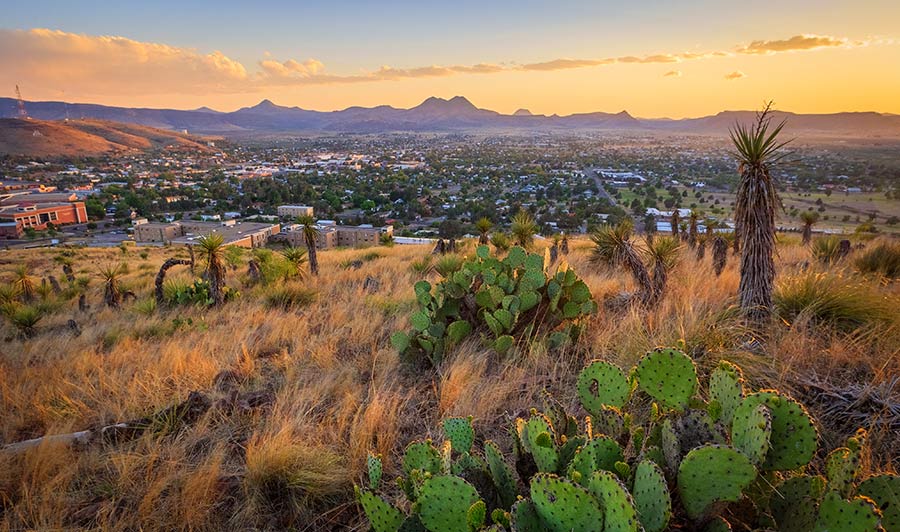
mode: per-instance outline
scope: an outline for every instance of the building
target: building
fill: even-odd
[[[328,220],[322,220],[315,226],[318,232],[316,249],[328,249],[336,247],[367,247],[379,245],[383,235],[393,236],[393,226],[375,227],[370,225],[352,226],[337,225]],[[305,240],[303,234],[303,225],[293,224],[285,227],[278,237],[290,245],[297,247],[305,247]]]
[[[0,206],[0,221],[19,223],[23,229],[30,228],[37,230],[47,230],[47,224],[51,223],[55,226],[77,223],[86,223],[88,219],[84,202],[54,203],[39,203],[23,202],[17,204]]]
[[[313,207],[301,205],[282,205],[277,207],[277,215],[280,217],[296,218],[300,216],[313,216]]]
[[[196,244],[198,238],[215,233],[221,234],[224,240],[224,244],[248,248],[263,247],[272,236],[280,231],[280,224],[257,223],[229,220],[224,222],[178,221],[171,223],[146,223],[135,226],[134,231],[135,241],[139,243],[184,244],[192,245]]]
[[[0,222],[0,239],[18,239],[22,237],[24,232],[20,223],[16,222]]]

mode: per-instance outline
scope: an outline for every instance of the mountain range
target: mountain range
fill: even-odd
[[[113,107],[104,105],[57,102],[24,102],[30,118],[44,120],[78,119],[83,118],[129,123],[169,130],[187,130],[193,133],[229,135],[288,132],[376,133],[394,131],[435,131],[489,129],[561,129],[654,130],[717,134],[725,133],[735,122],[750,122],[755,116],[752,111],[725,111],[711,116],[675,120],[636,118],[626,111],[615,113],[596,112],[566,115],[536,115],[523,108],[510,115],[479,108],[463,96],[448,99],[430,97],[417,106],[405,109],[384,105],[373,107],[350,107],[342,110],[326,112],[277,105],[267,99],[254,106],[242,108],[232,112],[221,112],[205,107],[189,110]],[[900,136],[900,116],[874,112],[852,112],[828,114],[800,114],[777,111],[775,119],[787,118],[788,130],[838,134],[885,136]],[[17,117],[17,101],[12,98],[0,98],[0,118]]]

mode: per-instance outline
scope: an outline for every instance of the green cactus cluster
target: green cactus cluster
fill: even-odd
[[[512,466],[496,443],[487,441],[479,452],[471,418],[449,418],[443,422],[445,442],[419,441],[409,445],[401,463],[405,475],[397,480],[409,502],[395,506],[376,493],[382,466],[378,457],[369,458],[369,489],[357,489],[357,497],[374,530],[490,531],[573,531],[660,532],[671,529],[723,531],[741,529],[823,532],[836,530],[900,532],[900,477],[887,472],[860,479],[867,434],[862,429],[820,463],[823,475],[815,475],[818,435],[811,417],[801,405],[782,392],[747,390],[739,367],[724,361],[711,370],[705,391],[700,385],[697,370],[689,356],[673,348],[649,351],[628,374],[608,362],[591,361],[578,378],[575,391],[587,416],[580,419],[566,412],[559,402],[547,397],[544,412],[534,409],[516,420],[512,430]]]
[[[434,286],[424,279],[414,285],[418,309],[410,318],[412,330],[395,332],[391,337],[392,345],[401,353],[411,357],[423,357],[435,366],[440,364],[446,350],[475,334],[500,354],[507,353],[516,343],[546,337],[551,347],[559,347],[578,337],[582,320],[596,311],[596,305],[586,284],[563,262],[550,271],[550,265],[541,254],[527,253],[522,247],[512,247],[504,259],[491,256],[488,246],[478,246],[475,256]]]

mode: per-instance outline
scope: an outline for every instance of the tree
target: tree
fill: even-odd
[[[319,235],[319,231],[312,216],[308,215],[304,215],[297,218],[297,223],[303,226],[303,238],[307,249],[309,260],[309,265],[312,275],[318,276],[318,265],[316,249],[316,245]]]
[[[224,265],[224,237],[218,233],[213,233],[198,238],[197,243],[201,252],[205,258],[207,263],[206,271],[208,278],[210,295],[214,306],[221,306],[225,300],[225,281],[226,269]]]
[[[741,249],[739,296],[741,308],[752,326],[761,326],[772,316],[772,295],[775,273],[774,260],[775,236],[775,211],[779,200],[771,169],[785,157],[786,153],[780,151],[788,142],[779,142],[778,137],[785,124],[784,120],[771,129],[771,101],[758,115],[756,121],[748,127],[737,123],[729,132],[739,163],[740,180],[737,189],[734,215],[737,235]]]
[[[487,245],[489,242],[489,233],[493,227],[493,223],[487,217],[483,217],[476,221],[475,226],[479,233],[479,245]]]
[[[594,231],[591,236],[594,246],[589,260],[593,263],[624,267],[629,270],[637,286],[637,291],[636,295],[641,304],[648,305],[654,300],[655,289],[647,269],[642,260],[635,245],[631,240],[633,227],[630,222],[623,222],[615,226],[605,225]]]
[[[802,244],[806,245],[810,243],[812,235],[812,227],[819,219],[819,214],[814,211],[804,211],[800,213],[800,218],[804,225],[802,231]]]
[[[517,245],[527,249],[532,245],[534,236],[538,229],[533,217],[527,211],[521,210],[512,218],[511,229],[513,237]]]

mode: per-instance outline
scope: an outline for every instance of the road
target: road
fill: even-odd
[[[602,181],[595,169],[585,167],[583,171],[585,175],[591,177],[595,182],[597,186],[599,192],[598,193],[601,197],[606,198],[613,207],[617,205],[616,201],[605,189]]]

